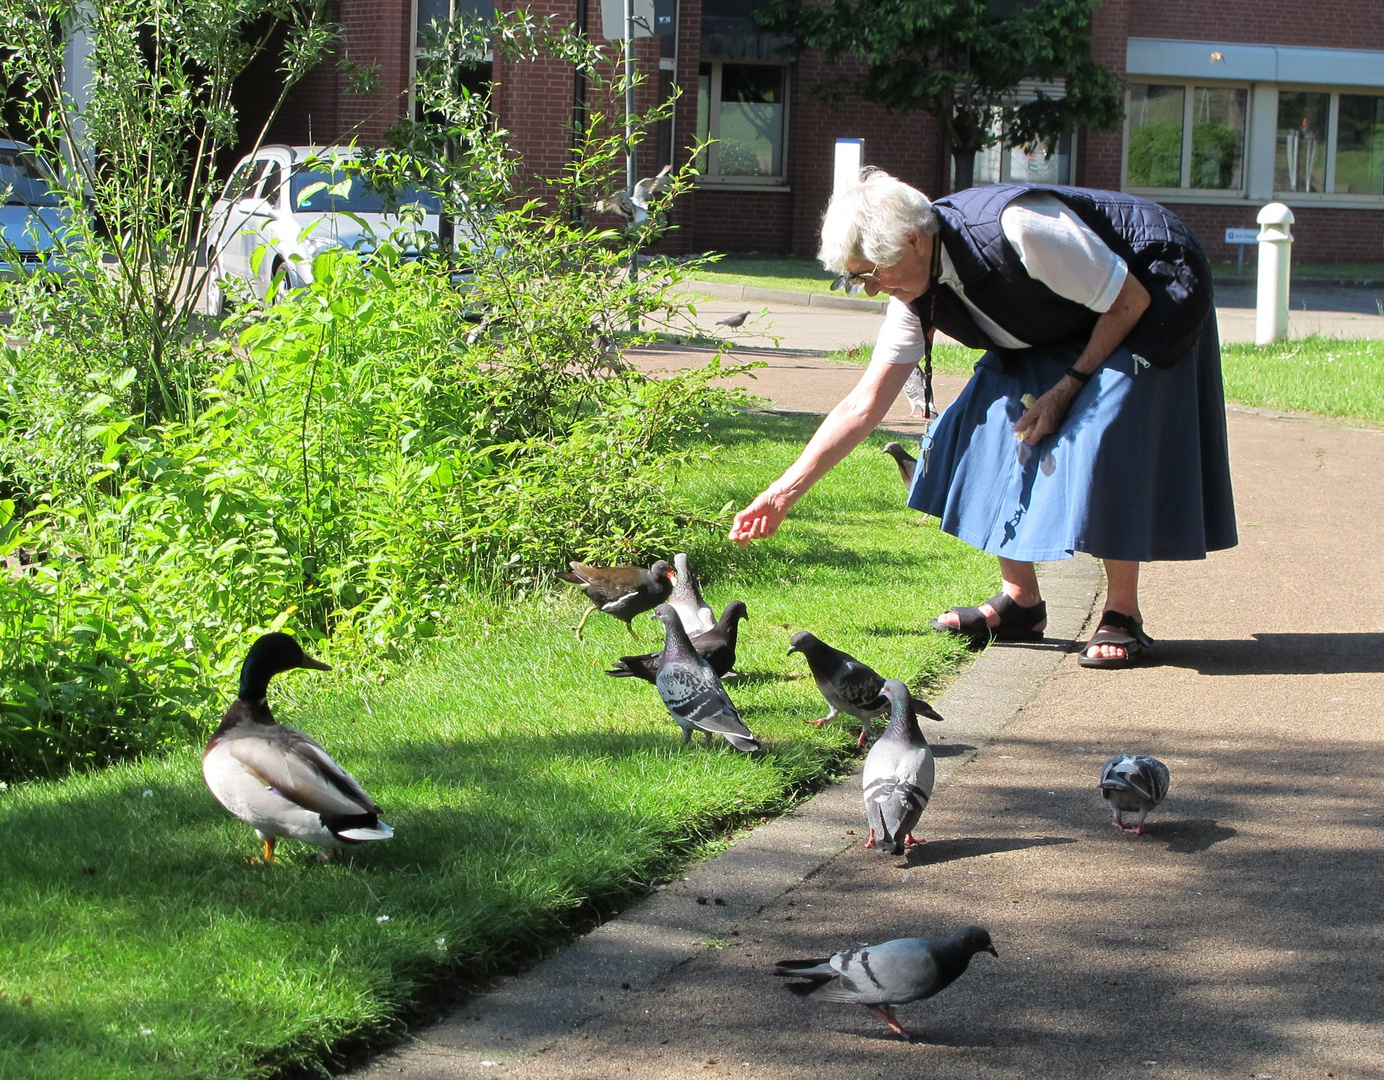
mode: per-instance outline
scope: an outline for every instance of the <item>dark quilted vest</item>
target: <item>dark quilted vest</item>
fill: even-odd
[[[935,201],[943,245],[957,271],[967,298],[981,311],[1012,335],[1033,345],[1085,344],[1099,314],[1062,296],[1029,277],[1001,229],[1000,213],[1012,199],[1029,191],[1047,191],[1060,199],[1119,256],[1150,293],[1152,304],[1124,341],[1125,346],[1157,367],[1169,367],[1191,348],[1213,308],[1211,273],[1203,251],[1188,227],[1168,210],[1148,200],[1118,192],[1056,186],[1002,184],[968,189]],[[934,290],[936,294],[936,325],[941,331],[975,349],[995,347],[951,288],[935,286],[912,304],[926,326]]]

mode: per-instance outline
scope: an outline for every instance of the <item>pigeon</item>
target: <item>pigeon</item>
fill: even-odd
[[[717,321],[716,326],[724,326],[734,329],[738,329],[742,327],[751,312],[747,310],[728,316],[724,319]]]
[[[718,622],[706,633],[690,636],[697,654],[709,663],[718,677],[725,677],[734,668],[739,619],[747,618],[746,605],[737,599],[727,604]],[[614,667],[604,673],[613,677],[638,677],[653,684],[664,659],[663,650],[655,653],[621,657]]]
[[[673,166],[669,164],[663,167],[655,177],[644,178],[636,182],[631,189],[619,191],[590,205],[589,209],[603,213],[613,213],[623,218],[628,227],[639,228],[649,217],[650,202],[665,189]]]
[[[714,734],[720,734],[736,749],[750,754],[761,748],[731,702],[711,665],[697,654],[675,610],[668,604],[660,604],[654,611],[654,617],[664,624],[666,638],[662,662],[656,674],[655,683],[661,698],[682,730],[684,746],[690,740],[694,730],[702,730],[709,745]]]
[[[634,636],[631,619],[650,610],[667,599],[675,583],[673,569],[666,560],[657,560],[647,569],[635,566],[595,567],[575,561],[569,562],[571,572],[559,572],[558,579],[581,585],[594,606],[585,612],[576,629],[577,637],[580,641],[585,622],[591,613],[597,608],[624,621],[630,634]]]
[[[781,977],[808,981],[787,984],[787,989],[800,996],[814,996],[824,1001],[861,1004],[885,1021],[893,1032],[911,1042],[921,1036],[900,1026],[893,1009],[898,1005],[929,998],[944,989],[964,973],[973,955],[982,951],[998,956],[987,930],[978,926],[966,926],[943,938],[902,938],[839,952],[829,958],[778,960],[773,974]]]
[[[890,722],[867,756],[862,775],[863,798],[870,830],[866,848],[877,846],[887,854],[901,855],[907,844],[919,843],[911,834],[931,796],[935,780],[935,759],[918,725],[912,697],[905,684],[898,680],[888,680],[881,693],[890,705]]]
[[[700,594],[698,583],[690,568],[688,557],[685,553],[677,553],[674,560],[676,582],[668,601],[678,613],[685,629],[693,637],[710,631],[716,624],[716,615]]]
[[[857,745],[862,747],[869,738],[872,719],[889,711],[888,702],[880,698],[885,682],[883,676],[855,658],[826,644],[809,632],[803,631],[792,635],[788,654],[801,653],[806,658],[817,686],[831,709],[825,717],[804,722],[820,726],[844,713],[863,721]],[[913,698],[913,706],[918,713],[940,722],[943,718],[922,700]]]
[[[1170,778],[1168,769],[1162,762],[1149,756],[1122,754],[1107,759],[1102,769],[1099,787],[1103,797],[1110,803],[1114,827],[1142,836],[1145,817],[1148,811],[1158,806],[1167,794]],[[1122,812],[1138,810],[1138,822],[1132,827],[1122,821]]]
[[[296,668],[330,670],[329,666],[306,655],[294,637],[278,632],[263,635],[251,646],[242,665],[238,695],[209,741],[201,763],[205,784],[219,803],[233,815],[253,827],[263,844],[263,862],[272,863],[279,838],[289,837],[326,850],[318,857],[329,858],[332,849],[346,844],[389,839],[394,830],[379,819],[379,809],[356,780],[336,763],[320,745],[299,730],[277,723],[267,703],[267,686],[274,675]]]
[[[904,385],[903,392],[910,405],[910,418],[917,416],[920,412],[926,418],[929,412],[927,402],[926,388],[921,370],[916,365]]]
[[[900,476],[905,486],[911,490],[917,463],[917,459],[908,453],[902,445],[895,441],[890,441],[882,448],[883,452],[891,456],[896,462]]]

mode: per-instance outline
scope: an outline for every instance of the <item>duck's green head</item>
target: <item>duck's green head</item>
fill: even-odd
[[[265,698],[269,681],[277,674],[297,668],[306,668],[325,671],[331,670],[329,665],[307,656],[297,641],[288,634],[276,632],[263,635],[252,645],[242,665],[239,694],[240,700],[257,701]]]

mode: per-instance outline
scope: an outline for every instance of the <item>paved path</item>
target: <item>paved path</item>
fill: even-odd
[[[1384,582],[1373,550],[1384,515],[1384,492],[1375,479],[1384,433],[1231,408],[1229,426],[1241,545],[1200,562],[1154,564],[1145,571],[1144,614],[1158,647],[1143,667],[1118,673],[1081,670],[1071,650],[1089,631],[1100,582],[1097,564],[1082,557],[1042,568],[1052,625],[1042,646],[993,645],[936,704],[948,719],[939,750],[942,781],[921,826],[928,843],[897,859],[862,850],[858,779],[826,791],[535,968],[466,1003],[452,1017],[353,1075],[360,1078],[557,1077],[953,1078],[1384,1078],[1384,799]],[[973,922],[989,927],[1001,956],[980,955],[960,982],[932,1001],[901,1008],[901,1019],[927,1033],[925,1045],[896,1041],[863,1009],[797,1000],[768,975],[775,959]],[[1116,833],[1094,786],[1102,760],[1126,748],[1153,752],[1172,768],[1172,793],[1142,839]],[[852,370],[782,355],[758,375],[757,390],[785,408],[826,408],[854,381]],[[943,379],[939,397],[950,398],[959,383]]]

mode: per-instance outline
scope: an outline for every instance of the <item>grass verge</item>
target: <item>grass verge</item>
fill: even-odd
[[[1266,346],[1247,344],[1227,344],[1222,347],[1226,399],[1244,405],[1290,411],[1304,411],[1369,426],[1384,426],[1384,340],[1344,340],[1316,337]]]
[[[827,293],[834,276],[823,269],[815,259],[765,256],[724,256],[711,267],[697,272],[696,279],[762,288]],[[1384,263],[1295,264],[1293,268],[1294,279],[1305,281],[1384,281]],[[1255,281],[1256,267],[1250,254],[1241,275],[1234,261],[1212,264],[1213,276],[1217,282]]]
[[[0,1074],[11,1080],[90,1075],[109,1080],[261,1077],[331,1061],[335,1047],[378,1041],[437,991],[536,957],[571,931],[642,896],[653,880],[735,827],[773,813],[834,775],[853,750],[850,726],[805,727],[825,710],[803,663],[786,655],[790,632],[804,628],[923,689],[953,671],[963,652],[954,640],[922,631],[927,616],[951,604],[976,602],[995,588],[994,563],[905,511],[893,462],[879,452],[883,433],[856,451],[804,500],[774,542],[740,550],[709,537],[692,554],[714,607],[738,597],[749,607],[731,694],[768,752],[750,759],[721,744],[678,749],[678,732],[652,687],[634,680],[610,680],[600,670],[620,654],[659,647],[654,620],[636,619],[637,642],[615,620],[593,614],[582,644],[570,632],[586,601],[567,594],[542,594],[503,609],[478,607],[456,636],[437,644],[426,661],[382,683],[363,673],[292,673],[270,688],[280,719],[313,733],[366,786],[398,833],[324,867],[300,846],[285,841],[279,866],[256,865],[253,833],[220,810],[203,787],[196,749],[0,792],[0,826],[7,838],[5,884],[0,893]],[[749,413],[716,424],[711,440],[722,448],[679,479],[710,515],[728,500],[740,505],[786,466],[815,426],[815,419]]]

